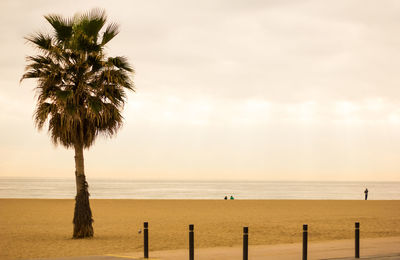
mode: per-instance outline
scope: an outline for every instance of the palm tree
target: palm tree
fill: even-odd
[[[33,78],[37,80],[37,104],[34,115],[34,120],[39,131],[46,125],[55,145],[60,144],[68,148],[75,148],[75,165],[76,193],[75,202],[73,238],[79,238],[92,237],[94,233],[92,225],[93,220],[89,202],[88,186],[85,175],[83,150],[88,148],[92,145],[99,134],[112,137],[122,125],[123,119],[121,114],[126,98],[125,90],[134,90],[134,85],[130,78],[135,73],[126,58],[120,56],[114,57],[107,57],[104,50],[107,43],[119,33],[118,25],[111,23],[103,29],[107,19],[105,11],[96,9],[83,14],[77,14],[71,18],[64,18],[59,15],[48,15],[44,18],[49,22],[52,28],[52,34],[38,33],[25,37],[27,41],[35,46],[39,51],[39,55],[27,56],[27,66],[21,80]]]

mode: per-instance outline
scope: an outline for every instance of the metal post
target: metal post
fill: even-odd
[[[148,250],[149,252],[148,243],[148,222],[144,222],[144,258],[149,258],[149,254]]]
[[[302,260],[307,260],[307,256],[308,242],[308,226],[309,225],[305,224],[303,226],[303,251]]]
[[[243,260],[248,260],[248,227],[244,227],[243,230]]]
[[[361,223],[357,222],[355,224],[355,258],[360,258],[360,224]]]
[[[194,225],[192,224],[190,225],[189,226],[189,260],[194,260]]]

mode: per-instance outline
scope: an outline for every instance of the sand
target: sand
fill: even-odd
[[[362,238],[391,237],[400,236],[400,201],[356,201],[248,200],[225,201],[221,200],[91,200],[94,217],[95,238],[80,240],[71,240],[74,200],[5,199],[0,199],[0,259],[36,258],[109,254],[142,250],[142,234],[137,234],[144,221],[148,221],[150,228],[150,250],[166,250],[186,248],[188,239],[188,224],[195,224],[195,248],[224,247],[239,246],[242,242],[242,234],[243,226],[249,226],[250,245],[268,245],[301,242],[302,224],[309,224],[309,241],[319,241],[351,239],[354,233],[354,221],[360,221]]]

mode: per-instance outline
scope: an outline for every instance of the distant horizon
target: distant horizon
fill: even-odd
[[[225,180],[219,179],[146,179],[132,178],[122,177],[118,178],[104,177],[96,177],[86,176],[87,179],[99,180],[103,181],[129,181],[152,182],[307,182],[314,183],[312,182],[319,183],[327,182],[348,183],[400,183],[400,181],[394,180],[382,180],[378,181],[370,180],[366,181],[354,180],[268,180],[262,179],[257,180],[223,179]],[[36,179],[63,180],[71,180],[75,181],[75,176],[67,177],[58,177],[54,176],[50,177],[42,176],[0,176],[0,179],[32,179],[32,180]]]

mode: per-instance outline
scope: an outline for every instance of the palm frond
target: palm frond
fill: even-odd
[[[74,18],[66,19],[59,15],[51,14],[53,15],[49,15],[45,16],[45,19],[51,24],[55,31],[56,35],[57,41],[61,42],[65,42],[66,41],[72,37],[72,31],[73,33],[72,27],[74,23]]]
[[[109,24],[103,34],[102,38],[101,45],[105,45],[106,44],[114,38],[119,32],[119,28],[118,24],[114,23],[110,23],[112,24]]]
[[[130,65],[126,57],[120,56],[115,56],[117,57],[112,57],[108,58],[108,62],[109,64],[114,66],[120,69],[125,70],[129,72],[134,72],[133,68]]]
[[[94,39],[96,42],[99,33],[103,26],[105,25],[107,18],[105,11],[106,10],[98,9],[94,9],[82,15],[81,16],[79,21],[77,24],[77,28],[78,28],[87,36]]]
[[[50,66],[53,62],[51,58],[48,56],[38,55],[36,56],[27,56],[26,59],[29,63],[25,68],[25,72],[21,78],[20,81],[30,78],[39,78],[43,71]]]
[[[40,33],[38,33],[25,37],[26,40],[31,43],[37,48],[41,50],[47,51],[51,51],[52,45],[52,38],[50,35],[39,32]]]
[[[39,128],[37,129],[42,129],[42,128],[44,125],[50,114],[53,113],[57,112],[57,108],[54,104],[46,102],[41,102],[43,103],[38,103],[34,116],[34,118],[36,125]]]

